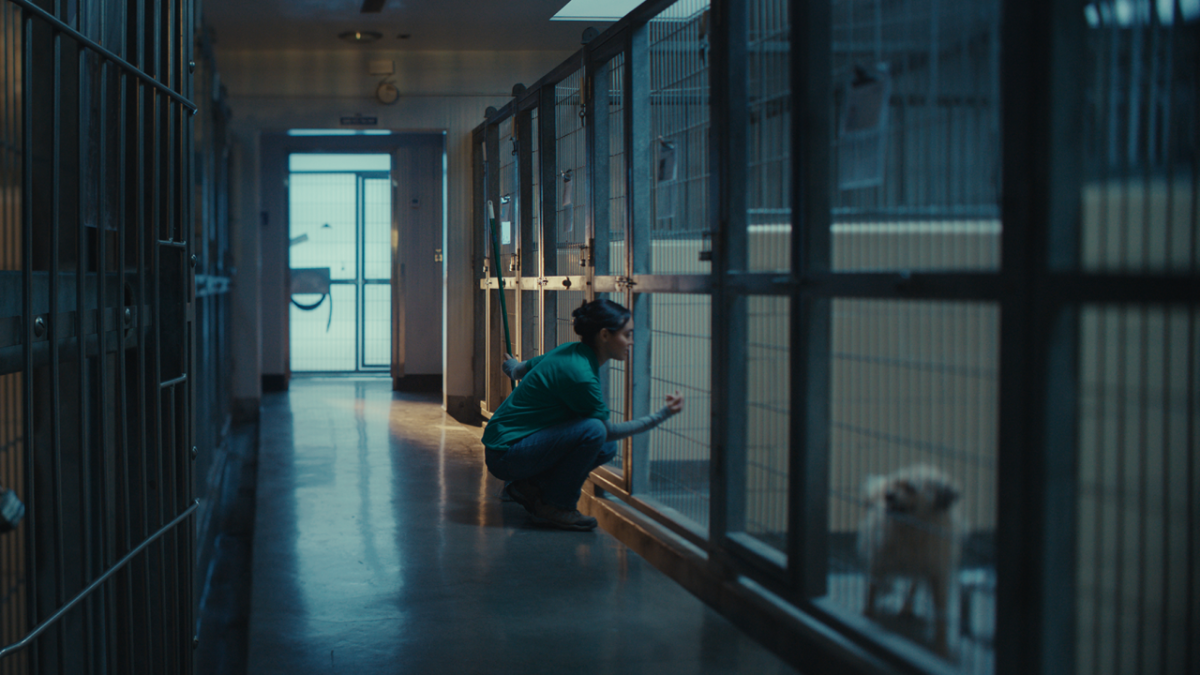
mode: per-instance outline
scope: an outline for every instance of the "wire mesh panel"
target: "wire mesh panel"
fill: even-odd
[[[710,438],[711,392],[711,299],[704,295],[664,294],[650,294],[650,327],[635,327],[636,339],[651,340],[650,389],[650,408],[655,411],[662,406],[666,395],[677,391],[685,397],[684,411],[665,424],[648,432],[649,462],[649,485],[639,495],[660,505],[665,512],[696,529],[706,531],[709,523],[711,442]]]
[[[510,117],[500,124],[499,181],[499,197],[494,206],[497,221],[500,251],[499,272],[501,276],[512,276],[516,273],[514,255],[518,248],[519,231],[519,210],[521,206],[519,196],[518,153],[518,143],[514,118]],[[507,304],[510,314],[510,325],[516,325],[513,321],[516,309],[515,302]]]
[[[605,202],[598,205],[596,241],[597,245],[595,271],[597,275],[623,275],[626,267],[625,231],[627,220],[627,184],[628,160],[625,150],[625,111],[624,98],[625,60],[622,52],[598,69],[604,86],[597,90],[597,97],[603,102],[597,113],[605,117],[597,126],[597,145],[603,144],[603,158],[598,164],[606,174],[598,178],[605,182]]]
[[[1076,672],[1101,675],[1123,673],[1160,674],[1194,672],[1200,667],[1199,626],[1200,589],[1196,586],[1198,527],[1197,496],[1200,492],[1200,441],[1196,423],[1200,416],[1200,351],[1200,312],[1193,308],[1086,306],[1079,313],[1079,379],[1076,612]]]
[[[390,284],[365,284],[363,288],[362,314],[363,318],[362,351],[362,364],[364,368],[376,367],[385,368],[389,366],[391,361],[391,332],[392,328],[391,315],[392,296]]]
[[[1188,2],[1092,2],[1085,7],[1088,30],[1087,106],[1083,120],[1085,159],[1087,170],[1083,199],[1082,268],[1095,272],[1195,273],[1200,267],[1200,164],[1197,159],[1200,148],[1200,77],[1194,64],[1200,61],[1200,8]]]
[[[786,553],[789,522],[790,386],[790,298],[752,296],[744,299],[746,318],[745,344],[733,352],[745,361],[745,398],[740,402],[733,402],[739,408],[733,415],[742,415],[745,422],[744,465],[736,470],[743,475],[740,493],[743,503],[733,513],[741,513],[740,522],[730,522],[729,531],[742,531],[781,553]]]
[[[996,524],[996,469],[998,397],[999,314],[997,306],[926,301],[834,300],[833,309],[831,380],[829,547],[828,597],[836,605],[871,618],[881,627],[933,648],[975,674],[991,672],[995,582],[993,541]]]
[[[363,276],[365,280],[376,281],[390,281],[391,269],[392,188],[390,179],[385,177],[364,178],[362,186],[363,252]]]
[[[599,178],[607,183],[607,198],[600,211],[606,222],[596,224],[597,255],[595,269],[596,275],[624,275],[626,271],[626,261],[627,189],[628,159],[626,155],[625,108],[624,82],[625,78],[625,53],[620,53],[600,68],[604,85],[598,92],[606,104],[596,112],[606,117],[603,124],[598,124],[598,136],[602,128],[606,140],[597,139],[598,144],[603,142],[605,154],[603,164],[607,169],[606,175]]]
[[[526,175],[530,177],[531,188],[529,193],[530,235],[523,243],[522,275],[538,277],[545,275],[544,266],[541,257],[544,249],[541,219],[541,177],[539,147],[539,122],[538,111],[536,107],[530,111],[529,131],[527,142],[530,147],[529,159],[530,169]],[[539,291],[522,291],[523,326],[520,358],[525,359],[542,354],[545,331],[541,329],[543,322],[543,292]]]
[[[710,3],[704,0],[680,0],[649,21],[651,139],[635,139],[636,147],[647,147],[653,158],[654,175],[651,265],[648,271],[655,274],[705,274],[710,272],[711,233],[709,229],[709,145],[710,113],[708,12]]]
[[[532,261],[537,261],[540,251],[544,248],[541,234],[542,184],[542,173],[540,169],[540,126],[539,109],[535,106],[530,112],[529,132],[527,142],[530,146],[531,182],[531,197],[529,208],[532,226],[531,230],[534,234],[530,241],[523,244],[533,257]],[[536,263],[532,269],[538,269]]]
[[[500,257],[496,275],[506,277],[503,306],[508,314],[509,336],[500,335],[505,352],[518,352],[521,347],[521,300],[512,281],[517,275],[517,253],[523,244],[521,240],[521,180],[517,165],[517,158],[520,153],[517,144],[516,118],[510,118],[500,123],[500,155],[499,168],[500,190],[499,201],[496,205],[496,219],[500,249]],[[505,339],[513,340],[511,347],[506,344]]]
[[[556,320],[556,327],[554,333],[556,339],[554,345],[546,344],[546,352],[558,346],[566,343],[579,340],[579,336],[574,333],[572,312],[584,302],[585,296],[584,291],[557,291],[547,293],[547,303],[554,303]]]
[[[606,365],[602,366],[601,375],[601,385],[606,404],[610,411],[610,420],[614,422],[624,421],[629,418],[627,403],[627,386],[626,379],[629,373],[629,361],[609,360]],[[606,299],[626,307],[629,303],[626,294],[622,293],[598,294],[597,299]],[[619,473],[623,470],[623,454],[619,452],[610,464],[610,468]],[[635,337],[637,328],[635,324]]]
[[[790,25],[787,2],[783,0],[756,0],[749,3],[749,26],[747,39],[748,141],[747,209],[748,269],[755,272],[786,271],[791,268],[791,158]]]
[[[999,122],[999,1],[978,2],[850,0],[833,4],[832,78],[837,92],[832,103],[837,130],[832,153],[833,267],[840,270],[900,269],[925,270],[998,269],[1000,227],[998,216],[1000,161]]]
[[[559,275],[582,274],[581,258],[587,240],[586,223],[587,203],[585,133],[582,116],[583,108],[582,91],[583,71],[576,71],[555,85],[555,151],[557,174],[556,193],[556,268]]]

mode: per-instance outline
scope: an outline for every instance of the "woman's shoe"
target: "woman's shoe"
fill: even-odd
[[[595,518],[581,514],[578,510],[571,510],[561,509],[545,503],[538,501],[535,508],[531,512],[537,520],[565,530],[582,531],[591,531],[599,524]]]
[[[512,481],[506,488],[507,493],[511,500],[516,502],[526,509],[531,514],[535,513],[536,506],[540,503],[541,490],[537,485],[526,479]]]

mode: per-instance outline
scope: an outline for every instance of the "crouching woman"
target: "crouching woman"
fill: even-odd
[[[655,413],[633,420],[617,423],[609,422],[610,412],[603,399],[599,375],[600,367],[610,360],[626,361],[633,339],[633,324],[629,310],[607,299],[585,303],[573,312],[573,326],[581,341],[566,343],[543,355],[521,362],[509,356],[503,366],[505,373],[521,382],[490,418],[482,438],[488,469],[495,477],[509,482],[504,491],[540,521],[567,530],[591,530],[597,526],[596,519],[578,513],[577,504],[582,486],[591,470],[614,459],[618,440],[654,428],[683,409],[683,397],[677,392],[666,396],[666,405]]]

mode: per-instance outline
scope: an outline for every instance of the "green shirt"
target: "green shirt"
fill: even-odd
[[[526,374],[517,387],[499,407],[488,422],[482,438],[483,444],[491,449],[505,451],[513,444],[534,433],[570,420],[585,418],[595,418],[606,422],[611,414],[604,401],[598,376],[599,362],[592,348],[581,342],[569,342],[561,345],[546,354],[529,359],[526,363]]]

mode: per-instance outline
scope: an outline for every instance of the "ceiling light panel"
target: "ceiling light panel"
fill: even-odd
[[[550,19],[554,21],[616,21],[622,18],[637,6],[641,4],[642,0],[571,0]]]

